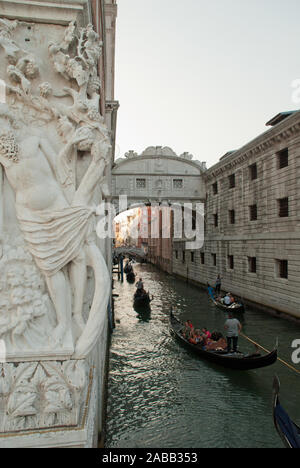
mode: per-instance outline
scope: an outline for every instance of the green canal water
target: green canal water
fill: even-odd
[[[228,447],[255,448],[279,448],[283,446],[273,426],[272,413],[272,383],[275,373],[279,376],[281,383],[281,402],[295,421],[300,423],[300,376],[279,362],[267,368],[244,372],[228,370],[202,360],[185,349],[169,334],[169,316],[170,304],[176,309],[176,314],[181,320],[191,319],[195,326],[206,326],[210,331],[223,330],[225,318],[223,313],[210,303],[205,291],[163,273],[152,266],[139,264],[134,267],[137,275],[143,278],[145,286],[154,296],[150,311],[138,312],[133,307],[134,285],[115,281],[114,293],[119,295],[115,302],[116,328],[113,333],[110,353],[106,437],[106,448],[224,448]],[[300,327],[291,322],[273,317],[254,309],[248,308],[241,321],[244,333],[268,349],[273,349],[277,336],[279,340],[279,356],[300,371],[300,365],[293,364],[291,360],[292,351],[291,344],[296,339],[300,339]],[[240,338],[239,349],[250,350],[254,348],[245,339]]]

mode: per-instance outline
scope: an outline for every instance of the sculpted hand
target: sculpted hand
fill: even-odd
[[[87,137],[86,133],[84,128],[79,128],[74,134],[72,137],[71,142],[70,142],[72,145],[76,145],[81,142],[85,140]]]
[[[109,163],[110,159],[110,152],[111,146],[107,140],[100,140],[102,141],[95,142],[92,148],[91,154],[92,153],[93,159],[96,163],[102,160],[105,164],[105,166]]]

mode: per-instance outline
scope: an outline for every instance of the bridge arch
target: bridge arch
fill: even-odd
[[[206,169],[206,164],[196,160],[193,160],[193,156],[188,153],[184,153],[179,156],[169,147],[149,147],[140,155],[132,151],[125,154],[125,158],[116,160],[112,172],[112,201],[117,207],[120,196],[127,196],[129,209],[134,205],[144,204],[149,205],[153,203],[166,203],[170,204],[177,203],[191,203],[204,202],[205,198],[205,184],[202,176]],[[117,209],[118,213],[123,209]]]

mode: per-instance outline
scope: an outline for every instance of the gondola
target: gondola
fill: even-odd
[[[131,272],[132,271],[132,267],[129,262],[127,262],[124,268],[124,273],[127,274]]]
[[[151,300],[149,293],[147,293],[140,295],[136,293],[135,292],[134,299],[134,306],[136,307],[143,306],[147,306],[150,304]]]
[[[244,304],[240,301],[235,302],[235,303],[230,306],[227,306],[222,303],[216,299],[209,287],[208,289],[208,293],[210,298],[216,307],[217,307],[225,312],[239,313],[243,313],[245,312],[245,308]]]
[[[276,429],[284,444],[288,448],[300,448],[300,427],[295,424],[290,418],[286,412],[281,405],[279,399],[280,383],[278,377],[275,376],[273,384],[273,418]]]
[[[133,270],[131,272],[127,273],[126,278],[129,283],[131,283],[135,282],[136,275],[135,274]]]
[[[225,351],[205,351],[199,346],[194,345],[184,338],[182,333],[184,326],[174,315],[171,310],[170,317],[170,328],[171,332],[180,343],[200,357],[220,365],[224,367],[236,370],[247,370],[256,369],[269,366],[275,363],[277,359],[277,349],[268,354],[262,356],[258,353],[250,354],[237,353],[239,354],[228,353]]]

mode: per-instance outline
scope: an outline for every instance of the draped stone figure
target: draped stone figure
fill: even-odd
[[[54,73],[59,74],[71,85],[56,91],[54,86],[48,82],[33,85],[41,76],[37,61],[33,53],[22,49],[13,35],[19,24],[3,20],[0,24],[0,38],[5,37],[1,43],[6,55],[7,65],[7,96],[8,104],[0,105],[0,161],[6,177],[15,195],[15,212],[19,228],[27,248],[44,278],[54,314],[53,327],[50,333],[47,325],[49,346],[54,350],[63,348],[68,334],[72,331],[73,352],[72,357],[77,359],[87,356],[94,346],[106,320],[106,310],[109,294],[109,277],[107,267],[97,244],[95,233],[95,189],[100,184],[102,196],[107,196],[109,192],[104,173],[111,157],[111,147],[107,129],[99,112],[99,93],[101,85],[97,75],[97,64],[102,45],[91,25],[78,31],[74,22],[66,30],[61,42],[57,44],[51,42],[47,52],[52,60]],[[87,287],[87,266],[92,268],[94,275],[94,290],[86,323],[83,317],[83,308]],[[89,158],[88,166],[81,180],[77,180],[77,167],[80,162],[79,152]],[[4,338],[9,331],[11,335],[10,344],[12,349],[16,343],[16,326],[3,327]],[[37,323],[32,313],[25,326],[27,336]],[[33,337],[26,340],[35,348]],[[52,138],[56,134],[59,140]],[[45,334],[45,328],[39,331]]]

